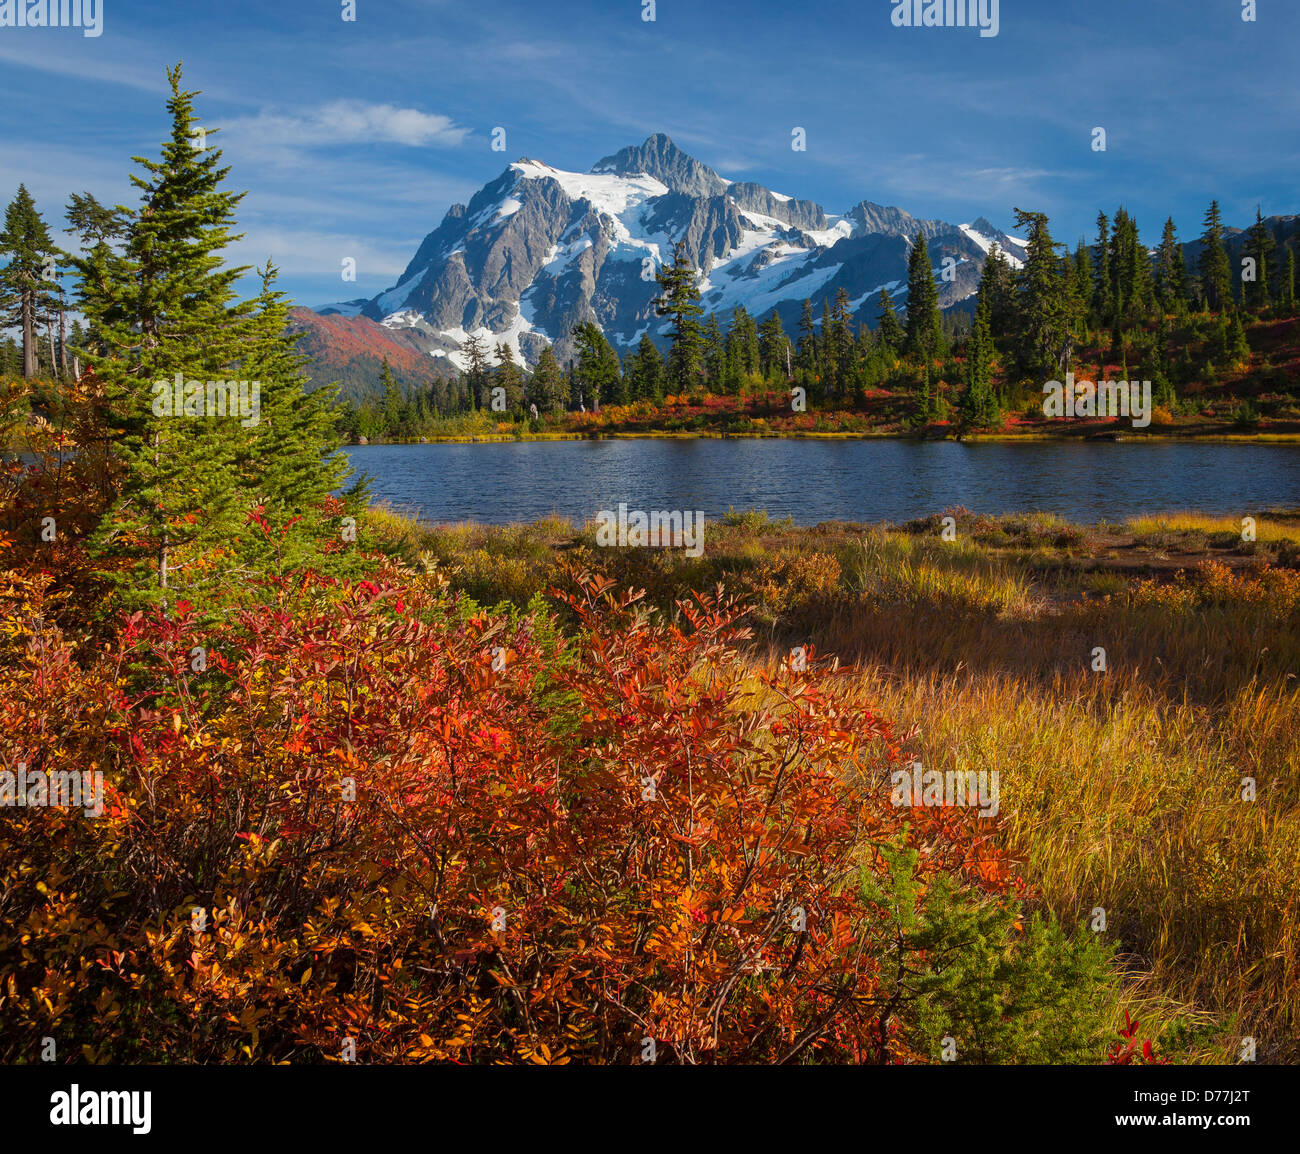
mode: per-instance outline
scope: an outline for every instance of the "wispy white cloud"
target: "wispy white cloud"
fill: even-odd
[[[386,287],[392,284],[405,267],[414,251],[414,246],[406,242],[392,243],[379,242],[350,233],[287,228],[251,226],[244,230],[244,238],[231,247],[228,254],[234,264],[261,266],[269,257],[286,279],[305,278],[338,278],[338,299],[357,294],[355,283],[343,282],[341,278],[343,259],[350,258],[354,263],[358,280]]]
[[[7,68],[31,70],[75,80],[81,85],[90,80],[110,83],[150,92],[163,93],[168,87],[163,67],[136,63],[144,53],[134,50],[124,51],[120,38],[109,51],[99,47],[100,41],[96,40],[90,46],[78,45],[72,37],[61,43],[59,52],[49,51],[45,43],[34,45],[8,36],[0,45],[0,62]]]
[[[458,147],[470,136],[470,130],[455,123],[450,117],[413,108],[353,100],[336,100],[318,107],[294,112],[265,110],[252,117],[237,118],[223,125],[227,143],[238,136],[244,150],[266,153],[297,152],[307,149],[364,144],[393,144],[411,147]]]

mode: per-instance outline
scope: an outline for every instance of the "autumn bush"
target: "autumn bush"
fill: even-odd
[[[555,595],[555,612],[485,613],[432,578],[376,559],[371,579],[354,583],[310,573],[266,580],[258,610],[239,609],[214,623],[184,604],[130,616],[112,640],[80,649],[60,629],[51,577],[10,568],[0,589],[0,758],[5,768],[102,770],[107,787],[103,817],[52,808],[0,807],[0,1060],[33,1061],[48,1036],[65,1060],[111,1061],[624,1062],[884,1062],[937,1060],[940,1030],[979,1061],[1103,1060],[1110,990],[1105,951],[1020,917],[1023,885],[995,846],[991,824],[957,808],[894,809],[887,775],[902,753],[888,725],[835,692],[839,675],[814,658],[804,670],[757,671],[738,657],[736,607],[698,596],[670,624],[600,577],[573,572]]]

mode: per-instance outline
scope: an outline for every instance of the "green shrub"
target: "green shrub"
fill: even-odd
[[[915,1049],[942,1061],[946,1038],[955,1043],[955,1060],[984,1064],[1084,1064],[1104,1061],[1118,992],[1111,967],[1114,949],[1082,926],[1069,936],[1056,921],[1025,915],[1019,902],[991,898],[959,885],[946,875],[931,879],[922,893],[916,881],[917,850],[906,848],[881,851],[890,868],[882,877],[863,869],[860,886],[867,900],[894,911],[895,953],[883,966],[900,1019]]]

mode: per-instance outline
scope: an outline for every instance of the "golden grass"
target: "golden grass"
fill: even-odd
[[[1115,701],[1112,689],[1083,674],[1045,686],[998,672],[931,673],[901,678],[886,668],[868,665],[857,675],[853,693],[862,704],[914,734],[907,745],[928,768],[1000,771],[1002,832],[1042,905],[1070,924],[1091,920],[1094,908],[1104,908],[1111,940],[1119,942],[1131,980],[1123,1006],[1157,1032],[1173,1024],[1218,1021],[1226,1028],[1213,1043],[1187,1056],[1203,1060],[1234,1061],[1242,1036],[1255,1036],[1261,1061],[1296,1061],[1300,1024],[1298,879],[1300,872],[1299,754],[1300,693],[1244,687],[1220,710],[1171,701],[1137,684]],[[1256,780],[1257,801],[1242,801],[1242,777]]]
[[[1226,532],[1239,537],[1242,529],[1242,519],[1237,517],[1214,517],[1192,512],[1167,514],[1156,517],[1146,516],[1128,518],[1125,523],[1130,532],[1139,535],[1151,532],[1174,532],[1178,533],[1197,532],[1206,534]],[[1280,540],[1300,541],[1300,522],[1292,518],[1281,520],[1266,514],[1255,514],[1258,539],[1271,541]]]

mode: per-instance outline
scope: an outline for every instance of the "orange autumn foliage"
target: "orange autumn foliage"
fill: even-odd
[[[333,1061],[392,1062],[877,1062],[920,1060],[899,1034],[881,970],[891,945],[890,912],[865,899],[858,873],[885,869],[881,851],[904,842],[920,849],[919,882],[943,870],[997,894],[1017,886],[970,813],[889,805],[888,770],[900,754],[887,723],[844,704],[831,669],[755,671],[738,658],[735,606],[707,597],[682,607],[679,624],[663,623],[601,578],[579,574],[557,599],[572,626],[567,641],[544,613],[509,619],[459,608],[433,581],[386,565],[355,586],[312,575],[268,584],[265,607],[207,626],[187,609],[133,616],[108,645],[80,655],[50,622],[49,579],[9,573],[0,587],[0,762],[105,772],[104,816],[55,809],[1,808],[0,1061],[31,1061],[45,1035],[59,1038],[61,1053],[94,1061]]]

